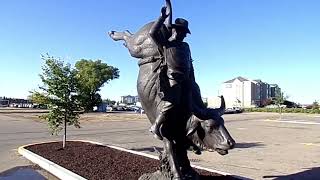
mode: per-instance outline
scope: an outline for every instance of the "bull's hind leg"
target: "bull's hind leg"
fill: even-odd
[[[112,31],[108,32],[108,34],[112,39],[116,41],[121,40],[127,41],[128,39],[132,37],[133,34],[131,33],[127,30],[123,32]]]
[[[127,30],[123,32],[120,32],[112,31],[108,32],[108,33],[111,38],[116,41],[120,40],[124,40],[125,42],[122,44],[126,47],[128,47],[127,45],[129,41],[133,34],[131,33]]]

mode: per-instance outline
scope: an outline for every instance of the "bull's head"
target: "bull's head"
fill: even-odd
[[[228,150],[234,148],[235,142],[227,130],[224,125],[224,119],[220,116],[224,114],[225,107],[225,103],[223,97],[221,97],[221,107],[216,109],[207,109],[207,113],[209,113],[210,119],[206,120],[201,120],[193,116],[189,121],[187,126],[188,136],[193,142],[195,144],[199,146],[204,149],[213,150],[217,151],[219,154],[224,155],[228,153]]]

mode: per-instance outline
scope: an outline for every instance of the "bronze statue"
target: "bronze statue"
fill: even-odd
[[[139,179],[197,179],[197,174],[191,167],[187,155],[187,150],[190,146],[194,148],[196,153],[200,155],[200,148],[205,148],[216,150],[219,154],[224,155],[228,153],[228,150],[234,148],[235,142],[228,132],[224,125],[224,121],[222,117],[225,107],[224,97],[221,97],[221,107],[216,109],[206,108],[202,100],[199,87],[195,81],[191,55],[188,44],[182,41],[190,31],[188,27],[188,21],[178,17],[172,25],[172,9],[170,0],[166,0],[166,6],[162,8],[160,17],[155,21],[145,25],[137,32],[133,34],[128,31],[122,32],[110,31],[109,35],[114,41],[122,40],[132,56],[139,59],[139,73],[137,83],[137,87],[139,98],[148,118],[152,124],[150,130],[156,138],[163,140],[164,146],[164,153],[161,153],[160,158],[162,163],[160,171],[142,177]]]

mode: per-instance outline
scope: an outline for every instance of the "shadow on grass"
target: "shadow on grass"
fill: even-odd
[[[235,148],[248,148],[257,147],[261,147],[265,146],[263,143],[259,142],[253,142],[245,143],[247,142],[243,142],[241,143],[237,143],[235,144]]]
[[[320,167],[314,167],[312,168],[304,168],[307,169],[307,170],[293,174],[287,175],[273,175],[263,176],[263,178],[272,178],[274,180],[316,180],[320,178]]]
[[[3,180],[21,180],[25,179],[39,180],[45,180],[47,179],[35,170],[37,170],[41,169],[37,166],[19,166],[0,172],[0,179]]]

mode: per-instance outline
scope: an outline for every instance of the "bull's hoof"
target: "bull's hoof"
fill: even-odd
[[[108,34],[112,39],[113,39],[113,38],[115,31],[109,31]]]

